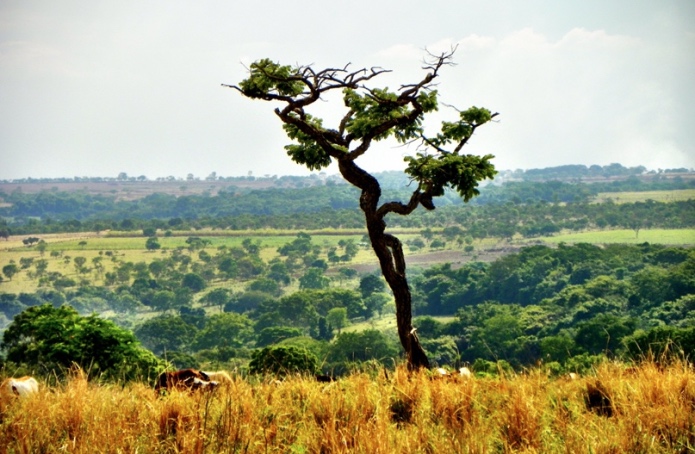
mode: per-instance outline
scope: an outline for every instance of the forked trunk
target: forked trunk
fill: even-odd
[[[341,165],[341,171],[346,179],[362,189],[360,200],[360,205],[365,215],[370,241],[379,261],[382,273],[394,295],[395,301],[398,333],[400,341],[406,353],[407,363],[410,370],[415,370],[423,367],[428,368],[429,362],[412,324],[412,299],[406,276],[406,265],[401,243],[395,236],[385,233],[386,224],[377,209],[378,203],[381,193],[379,184],[373,177],[352,164],[348,169]]]

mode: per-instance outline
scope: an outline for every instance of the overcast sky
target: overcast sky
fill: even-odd
[[[651,169],[695,166],[695,1],[691,0],[475,0],[354,0],[350,2],[310,1],[71,1],[0,0],[0,179],[119,175],[157,177],[194,175],[203,178],[214,172],[221,176],[303,175],[309,173],[284,155],[286,138],[270,103],[245,99],[236,91],[221,87],[221,83],[236,84],[247,75],[244,64],[267,57],[285,64],[315,64],[317,68],[351,65],[354,69],[377,65],[394,71],[379,84],[393,88],[422,78],[420,67],[426,49],[437,53],[457,45],[456,66],[444,69],[438,81],[442,102],[464,109],[474,104],[500,113],[499,121],[479,129],[467,148],[469,153],[494,154],[497,169],[525,169],[571,164],[644,166]],[[415,150],[384,143],[359,162],[370,171],[402,169],[402,157]],[[342,114],[342,104],[324,105],[327,115]],[[453,119],[454,110],[443,108],[433,120]]]

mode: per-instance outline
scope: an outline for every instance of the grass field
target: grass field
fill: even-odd
[[[353,323],[342,329],[343,332],[361,332],[368,329],[373,329],[384,332],[396,332],[397,328],[395,313],[389,313],[380,317],[371,319],[363,322]],[[455,320],[457,317],[449,316],[433,316],[432,318],[441,323],[447,323]]]
[[[146,383],[104,384],[88,380],[78,373],[66,381],[49,387],[40,376],[41,385],[38,394],[21,400],[11,395],[0,400],[0,451],[11,453],[138,453],[364,453],[389,454],[438,453],[686,453],[695,450],[695,376],[688,364],[644,364],[629,368],[621,363],[605,362],[592,373],[575,379],[553,377],[538,368],[518,374],[506,373],[496,377],[485,376],[441,378],[427,371],[410,373],[403,367],[387,371],[377,366],[327,384],[317,383],[313,377],[290,376],[285,379],[245,377],[234,374],[230,383],[210,393],[172,392],[159,398]]]
[[[695,229],[676,229],[670,230],[664,229],[640,230],[637,235],[634,230],[621,229],[623,230],[609,230],[562,234],[550,237],[545,237],[533,240],[527,240],[531,242],[539,240],[543,242],[551,244],[563,243],[588,243],[597,244],[618,243],[637,244],[646,242],[656,244],[681,245],[695,245]]]
[[[695,189],[687,189],[683,190],[664,191],[620,192],[615,192],[599,193],[595,198],[594,203],[602,203],[610,200],[616,203],[628,203],[643,202],[648,200],[652,200],[658,202],[668,202],[683,201],[691,199],[695,199]]]
[[[190,234],[159,238],[162,249],[149,252],[145,248],[146,237],[141,236],[127,236],[89,233],[41,235],[47,246],[43,255],[34,247],[28,248],[22,244],[22,237],[11,237],[9,241],[0,241],[0,269],[11,262],[19,264],[22,258],[37,260],[44,259],[48,262],[47,272],[57,271],[78,281],[82,277],[95,281],[94,273],[80,277],[71,260],[78,256],[87,259],[86,265],[90,267],[94,258],[101,257],[105,272],[112,270],[117,262],[150,262],[156,259],[165,257],[177,248],[183,248],[188,255],[186,240],[189,236],[198,236],[211,241],[205,250],[213,256],[220,247],[241,247],[243,241],[247,238],[261,245],[261,258],[266,262],[279,255],[276,249],[296,239],[297,232],[288,232],[268,234],[234,235],[210,235],[206,232],[190,232]],[[472,255],[464,253],[460,245],[450,242],[445,250],[431,250],[427,248],[418,251],[404,250],[410,267],[427,267],[440,263],[463,263],[473,260],[490,261],[523,245],[543,243],[551,245],[561,243],[577,243],[581,242],[597,244],[618,243],[636,244],[646,242],[657,244],[684,245],[695,245],[695,229],[666,230],[657,229],[653,230],[640,230],[637,236],[633,230],[611,230],[574,233],[531,239],[517,239],[511,248],[504,248],[506,243],[493,239],[487,239],[474,243],[475,251]],[[312,242],[326,250],[344,240],[351,240],[358,244],[362,241],[363,234],[351,230],[343,231],[309,232],[312,236]],[[17,274],[10,280],[6,279],[0,283],[0,292],[15,293],[36,291],[37,281],[27,275],[31,267]],[[344,264],[363,272],[371,272],[378,266],[373,252],[369,246],[361,246],[358,253],[351,262]],[[398,236],[404,243],[420,235],[405,229]]]

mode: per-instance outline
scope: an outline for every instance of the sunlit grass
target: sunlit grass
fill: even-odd
[[[92,269],[92,259],[101,256],[105,272],[112,271],[119,262],[146,263],[167,257],[173,250],[181,249],[184,254],[191,254],[195,261],[199,251],[188,251],[187,236],[157,237],[162,249],[151,251],[145,249],[146,238],[139,235],[129,237],[79,234],[36,235],[48,243],[42,256],[35,246],[27,247],[22,244],[21,238],[13,237],[8,241],[0,241],[0,269],[12,261],[18,264],[21,258],[46,259],[48,264],[47,272],[58,272],[77,281],[85,279],[99,285],[103,282],[93,272],[82,275],[78,274],[72,261],[76,257],[86,257],[86,266]],[[518,238],[513,241],[515,245],[534,244],[540,242],[548,244],[585,242],[594,244],[615,243],[639,244],[645,242],[657,244],[690,245],[695,244],[695,229],[665,229],[641,230],[637,233],[633,230],[621,229],[562,234],[556,236],[526,239]],[[242,242],[247,238],[261,247],[260,257],[267,262],[279,256],[278,248],[296,239],[298,231],[286,235],[206,236],[199,232],[191,232],[191,236],[199,236],[210,241],[204,250],[211,255],[217,254],[219,248],[242,247]],[[343,230],[332,230],[327,233],[323,231],[311,232],[313,244],[320,246],[324,253],[331,247],[337,247],[339,242],[350,240],[360,245],[357,255],[349,262],[340,262],[339,266],[377,265],[376,257],[370,246],[362,243],[363,235]],[[407,229],[398,234],[405,247],[406,257],[412,258],[418,255],[444,251],[459,252],[469,258],[475,259],[489,249],[498,249],[507,243],[499,239],[489,238],[474,241],[475,251],[464,254],[464,245],[449,240],[445,248],[434,251],[429,248],[411,250],[407,244],[411,239],[420,238],[420,234]],[[38,284],[37,279],[28,276],[33,266],[26,270],[22,270],[10,280],[3,276],[4,280],[0,284],[0,292],[15,293],[36,291]],[[433,260],[452,260],[451,255],[444,254]]]
[[[596,244],[609,243],[615,243],[638,244],[646,242],[655,244],[678,245],[690,245],[695,244],[695,229],[658,229],[640,230],[636,233],[634,230],[622,229],[617,230],[608,230],[561,234],[554,236],[525,240],[529,242],[537,240],[547,243],[581,243],[579,242]]]
[[[359,332],[370,329],[375,329],[379,331],[390,332],[397,332],[396,316],[392,311],[391,313],[385,313],[381,316],[364,321],[354,322],[341,330],[344,332]],[[453,316],[430,316],[432,318],[440,323],[448,323],[457,320],[457,318]]]
[[[551,377],[538,368],[516,375],[465,380],[436,378],[426,371],[410,375],[403,367],[387,372],[377,367],[324,385],[310,378],[292,377],[284,381],[235,377],[232,384],[211,394],[172,393],[160,398],[145,384],[104,385],[88,382],[78,375],[63,384],[49,388],[44,386],[38,395],[24,400],[4,397],[0,411],[0,445],[6,453],[59,452],[84,453],[102,452],[255,453],[278,452],[390,453],[439,452],[629,452],[652,453],[691,452],[695,447],[695,375],[690,367],[681,363],[665,367],[650,363],[631,369],[619,363],[604,363],[592,375],[573,380]],[[606,412],[586,404],[591,389],[599,387],[606,394]]]
[[[618,204],[627,203],[644,202],[648,200],[652,200],[656,202],[668,202],[683,201],[695,199],[695,189],[686,189],[682,190],[653,191],[613,192],[598,193],[593,203],[602,203],[610,200],[611,201]]]

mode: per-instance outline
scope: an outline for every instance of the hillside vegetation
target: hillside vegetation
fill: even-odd
[[[191,196],[153,193],[136,200],[111,200],[88,192],[16,191],[6,197],[9,204],[2,218],[0,302],[0,329],[16,327],[16,317],[33,308],[71,306],[79,316],[102,318],[129,332],[164,365],[247,370],[254,355],[268,347],[294,347],[310,353],[321,372],[344,376],[365,361],[377,361],[388,367],[401,359],[393,328],[394,300],[378,273],[352,190],[327,178],[310,178],[293,188],[247,188]],[[667,176],[613,166],[581,170],[574,180],[569,169],[549,169],[546,176],[566,179],[541,181],[542,172],[505,174],[509,182],[483,188],[477,204],[462,205],[446,195],[437,211],[387,219],[390,228],[402,238],[408,267],[417,332],[433,364],[455,368],[467,363],[478,373],[523,369],[541,363],[554,374],[585,371],[606,358],[634,361],[647,351],[695,351],[695,200],[655,199],[654,192],[691,191],[688,173]],[[27,322],[12,340],[2,340],[4,367],[46,373],[46,362],[28,363],[22,352],[39,344],[40,322],[26,315]],[[644,194],[642,201],[591,203],[598,193],[625,191]],[[58,359],[56,366],[69,367],[73,361],[87,369],[91,358],[62,355],[49,349],[45,354]],[[397,192],[404,179],[393,173],[384,175],[387,190]],[[58,343],[80,352],[85,345],[70,343],[90,336],[79,333]]]

